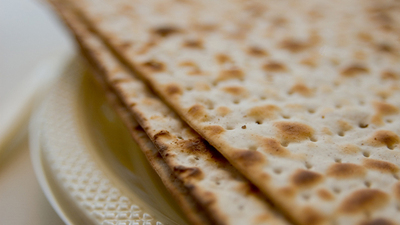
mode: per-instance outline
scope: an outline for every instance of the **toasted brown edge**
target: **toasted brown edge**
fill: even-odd
[[[80,46],[81,51],[89,65],[93,75],[96,80],[105,92],[105,95],[108,101],[113,107],[129,131],[132,137],[145,155],[150,164],[155,171],[156,172],[167,189],[177,202],[186,217],[194,225],[213,224],[208,217],[202,208],[188,192],[188,190],[180,180],[175,177],[173,173],[166,164],[159,153],[154,154],[148,145],[154,145],[142,128],[123,104],[123,103],[118,97],[108,86],[100,74],[99,69],[96,68],[94,63],[90,61],[90,57],[87,56],[88,53]],[[59,2],[51,0],[50,1],[59,14],[66,20],[68,20],[63,17],[67,17],[66,12],[59,12]],[[69,26],[71,25],[67,22],[65,23]]]
[[[188,191],[180,180],[176,178],[164,161],[157,149],[155,149],[156,153],[150,147],[156,148],[142,128],[136,121],[129,111],[123,104],[116,94],[115,94],[108,88],[95,68],[91,65],[92,72],[98,82],[103,88],[108,101],[114,108],[126,127],[127,127],[132,137],[145,155],[150,164],[160,178],[162,182],[177,202],[184,214],[191,223],[197,225],[206,224],[212,224],[202,208],[188,192]]]

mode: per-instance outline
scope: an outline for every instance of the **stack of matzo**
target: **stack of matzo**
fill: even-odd
[[[194,222],[207,218],[213,224],[274,224],[291,222],[297,224],[400,224],[399,142],[400,70],[400,2],[363,0],[337,1],[304,1],[174,0],[68,0],[57,4],[61,12],[73,15],[69,22],[88,58],[115,95],[123,101],[128,113],[133,115],[155,145],[174,176],[184,185],[192,200],[180,200],[198,204],[192,208]],[[230,164],[202,139],[199,134],[226,158]],[[205,213],[203,217],[196,218],[196,209]],[[239,172],[260,190],[261,195]],[[276,206],[274,211],[265,198]],[[150,92],[144,81],[157,95]],[[275,211],[281,212],[285,219],[279,216]]]

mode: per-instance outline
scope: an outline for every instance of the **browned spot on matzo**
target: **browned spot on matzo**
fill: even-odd
[[[173,167],[175,172],[179,173],[185,177],[188,178],[202,179],[204,175],[203,174],[203,173],[199,168],[195,167],[186,167],[181,165]]]
[[[218,25],[217,24],[209,23],[197,23],[195,24],[194,24],[193,28],[200,31],[205,32],[210,32],[215,31],[218,27]]]
[[[190,68],[191,70],[187,72],[187,75],[205,75],[197,64],[191,61],[184,61],[180,63],[179,62],[179,66],[186,67]],[[197,82],[196,85],[198,85]]]
[[[320,174],[312,171],[301,169],[299,169],[292,175],[291,180],[292,184],[296,187],[303,188],[308,188],[313,186],[319,183],[323,180],[323,176]]]
[[[257,151],[245,150],[235,150],[237,151],[233,152],[233,158],[235,158],[235,161],[239,164],[246,167],[251,166],[256,166],[264,164],[266,161],[266,160],[265,156],[261,153]]]
[[[148,105],[148,106],[153,105],[157,103],[157,100],[153,98],[145,97],[147,98],[143,98],[140,102],[143,104]]]
[[[256,47],[252,46],[254,47],[249,47],[248,49],[248,53],[253,56],[257,57],[268,56],[268,53],[263,49],[259,47]]]
[[[216,58],[216,59],[219,64],[223,64],[228,62],[232,62],[232,60],[228,55],[224,54],[217,54],[215,58]]]
[[[265,215],[261,215],[255,218],[254,221],[257,224],[264,224],[268,222],[271,218],[271,216],[267,214],[263,214]]]
[[[303,59],[299,62],[303,65],[313,68],[317,66],[318,64],[317,58],[315,57],[308,57]]]
[[[244,87],[240,86],[228,86],[230,87],[226,87],[222,88],[223,91],[227,93],[235,96],[239,96],[244,97],[248,95],[248,93],[246,89]]]
[[[263,15],[267,10],[268,12],[268,8],[263,5],[256,2],[249,2],[249,4],[245,6],[245,10],[253,17],[259,17]]]
[[[130,48],[133,44],[132,42],[126,41],[122,43],[120,43],[115,47],[122,49]]]
[[[151,61],[147,61],[141,65],[148,69],[154,72],[161,72],[165,70],[165,65],[161,62],[159,62],[155,60],[149,60]]]
[[[392,71],[383,71],[381,74],[381,79],[386,80],[398,80],[400,76],[400,75]]]
[[[237,79],[241,80],[243,79],[245,75],[243,71],[239,69],[235,68],[234,69],[230,69],[221,71],[219,74],[219,75],[216,80],[218,82],[233,79]]]
[[[196,104],[189,108],[188,113],[189,116],[194,119],[203,119],[207,114],[205,108],[205,106],[200,104]]]
[[[386,8],[377,7],[375,8],[370,9],[371,15],[370,19],[375,23],[384,31],[389,32],[393,30],[393,23],[394,21],[392,17]]]
[[[212,88],[209,87],[211,86],[205,83],[199,82],[195,84],[195,90],[202,91],[208,91]]]
[[[280,47],[289,51],[293,53],[296,53],[304,50],[307,49],[310,45],[306,42],[293,39],[287,39],[283,41],[282,41],[280,45]]]
[[[269,154],[278,156],[285,157],[290,155],[290,151],[283,147],[280,142],[275,139],[271,138],[263,138],[261,141],[261,146],[264,151],[264,152],[269,153]]]
[[[376,44],[376,47],[378,51],[385,53],[394,53],[395,51],[394,47],[391,44],[387,43],[378,43],[380,44]]]
[[[177,65],[184,67],[198,67],[198,66],[195,62],[191,61],[183,61],[181,62]]]
[[[340,146],[340,151],[344,153],[345,154],[353,155],[360,152],[361,150],[361,148],[356,145],[350,144],[346,144],[348,145],[344,145]]]
[[[384,124],[383,119],[386,115],[387,116],[399,113],[399,109],[395,106],[392,105],[388,103],[382,102],[374,102],[373,104],[376,112],[371,119],[371,122],[377,125],[382,125]]]
[[[252,108],[247,112],[247,116],[251,117],[257,120],[272,119],[276,117],[276,112],[280,110],[279,107],[278,107],[274,105],[265,105],[261,106],[256,106]]]
[[[377,113],[385,116],[388,115],[396,114],[400,111],[399,110],[396,106],[394,106],[388,103],[382,102],[374,102],[374,107]]]
[[[221,116],[225,116],[229,114],[231,111],[229,107],[223,106],[221,106],[216,109],[217,113]]]
[[[317,192],[318,197],[325,201],[331,201],[335,199],[335,197],[329,190],[323,189],[319,189]]]
[[[373,38],[369,33],[363,32],[359,32],[361,33],[357,33],[359,34],[357,35],[360,40],[367,42],[371,42],[373,39]]]
[[[168,96],[181,95],[182,93],[182,88],[177,84],[171,83],[166,86],[165,91],[166,92]]]
[[[332,135],[333,134],[331,130],[327,127],[323,127],[322,130],[323,133],[327,135]]]
[[[296,194],[296,190],[295,188],[290,186],[291,187],[284,187],[279,189],[278,192],[278,193],[286,198],[291,198],[295,196]]]
[[[352,129],[353,128],[352,125],[347,122],[343,120],[340,120],[336,123],[338,123],[339,127],[341,130],[342,131],[348,131]]]
[[[355,59],[361,60],[365,60],[367,56],[367,55],[364,51],[360,50],[356,51],[353,53]]]
[[[348,179],[356,177],[361,177],[365,176],[366,172],[365,168],[359,165],[350,163],[335,163],[337,164],[332,164],[327,171],[327,175],[333,177],[341,179],[344,178]]]
[[[400,201],[400,182],[398,182],[394,184],[393,189],[394,194],[398,201],[399,199]]]
[[[281,122],[277,122],[274,124],[277,128],[278,130],[278,136],[282,137],[284,140],[291,141],[295,142],[304,140],[312,137],[314,130],[309,126],[308,125],[297,122],[293,122],[279,121]]]
[[[167,37],[173,34],[175,34],[179,32],[181,30],[176,27],[172,26],[162,26],[158,27],[154,29],[153,28],[153,32],[157,35],[161,37]]]
[[[385,145],[389,148],[394,148],[394,145],[397,145],[400,141],[400,140],[399,136],[395,133],[391,131],[385,130],[378,130],[380,131],[376,131],[370,139],[369,137],[368,143],[373,146],[385,146]]]
[[[399,167],[392,163],[386,161],[373,159],[364,159],[363,162],[363,164],[366,168],[374,170],[377,170],[384,173],[395,173],[399,171]]]
[[[307,207],[306,207],[302,210],[302,214],[303,218],[300,219],[304,224],[313,225],[321,224],[325,219],[324,216],[315,209],[309,206]]]
[[[388,219],[384,218],[378,218],[374,219],[368,220],[362,222],[362,223],[359,224],[361,225],[397,225],[394,222]]]
[[[342,213],[349,214],[356,213],[364,211],[369,211],[373,210],[378,209],[386,205],[389,199],[388,195],[386,193],[376,189],[362,189],[354,192],[347,196],[343,202],[341,203],[340,210]]]
[[[225,130],[224,128],[218,125],[210,125],[205,127],[204,128],[205,132],[207,132],[207,134],[212,135],[219,135],[226,131]]]
[[[386,99],[393,95],[393,91],[389,89],[380,89],[382,90],[377,90],[376,93],[376,95],[382,99]]]
[[[143,54],[147,53],[150,49],[156,45],[156,42],[153,40],[151,40],[147,42],[141,45],[142,46],[138,49],[137,54]]]
[[[206,192],[204,198],[201,200],[205,202],[202,204],[204,204],[208,206],[214,204],[216,202],[216,198],[214,194],[211,192]]]
[[[190,48],[198,49],[202,49],[203,47],[203,42],[200,40],[188,40],[184,42],[184,46]]]
[[[362,74],[368,73],[369,71],[370,70],[366,67],[362,65],[354,64],[356,65],[352,65],[345,68],[341,71],[341,75],[345,76],[346,77],[353,77]]]
[[[184,148],[188,150],[192,153],[194,154],[199,153],[207,153],[208,151],[204,143],[201,139],[191,139],[187,140],[183,140],[184,146]]]
[[[172,135],[167,131],[165,130],[163,130],[155,134],[153,138],[155,143],[158,145],[158,149],[161,154],[168,154],[167,151],[169,147],[168,146],[164,144],[165,140],[170,140],[172,139]]]
[[[263,69],[268,72],[286,72],[287,70],[286,66],[283,64],[279,62],[273,61],[269,61],[271,62],[268,62],[263,65]]]
[[[278,16],[274,18],[273,18],[271,22],[272,22],[273,25],[278,27],[283,26],[284,26],[288,23],[288,19],[282,16]]]
[[[161,131],[160,131],[156,134],[154,135],[154,139],[157,140],[159,138],[168,138],[168,139],[172,137],[172,136],[169,131],[163,130]]]
[[[295,93],[299,94],[305,97],[309,97],[313,95],[313,93],[312,89],[311,89],[304,84],[302,83],[298,83],[291,87],[290,91],[289,92],[290,94]]]

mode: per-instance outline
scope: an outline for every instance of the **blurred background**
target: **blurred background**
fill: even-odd
[[[72,53],[74,48],[68,34],[53,14],[45,1],[33,0],[0,0],[0,118],[4,118],[6,109],[12,105],[16,95],[18,95],[18,87],[26,80],[37,65],[41,62],[61,54]],[[28,224],[32,225],[41,224],[64,224],[51,207],[40,188],[33,171],[32,164],[30,160],[28,143],[25,135],[18,144],[14,145],[6,155],[1,156],[0,165],[0,224]],[[0,123],[0,128],[5,125],[4,121]]]

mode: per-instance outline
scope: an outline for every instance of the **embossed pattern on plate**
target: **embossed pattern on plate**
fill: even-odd
[[[85,138],[79,135],[79,121],[76,117],[77,112],[76,101],[79,97],[79,93],[78,89],[81,84],[84,68],[79,59],[74,59],[66,68],[60,81],[56,84],[55,91],[51,92],[43,105],[40,114],[35,117],[40,117],[37,129],[40,129],[40,146],[41,150],[43,167],[48,169],[48,174],[53,177],[55,181],[60,187],[62,193],[75,205],[63,206],[61,207],[78,207],[81,212],[91,221],[95,224],[114,225],[155,225],[170,224],[171,220],[153,209],[138,198],[132,198],[132,193],[127,194],[125,189],[114,183],[112,179],[104,172],[104,168],[94,159],[92,153],[85,148]]]

